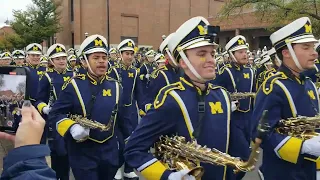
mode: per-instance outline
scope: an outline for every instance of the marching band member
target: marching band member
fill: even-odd
[[[77,57],[78,57],[76,61],[76,66],[75,70],[78,76],[79,75],[85,75],[87,72],[87,64],[84,58],[82,57],[81,52],[78,51]]]
[[[148,180],[162,179],[167,180],[196,179],[183,170],[175,172],[168,169],[157,159],[149,152],[149,148],[153,147],[154,143],[158,141],[161,135],[176,135],[183,136],[188,140],[197,140],[198,144],[205,145],[210,148],[216,148],[223,152],[228,153],[230,138],[230,114],[231,112],[229,95],[224,88],[213,85],[209,81],[215,77],[215,60],[214,60],[216,44],[207,39],[206,31],[204,31],[205,26],[209,25],[208,21],[202,17],[194,17],[183,24],[175,33],[169,41],[168,46],[173,57],[184,71],[185,75],[177,82],[162,88],[156,98],[153,105],[146,115],[142,117],[141,122],[130,137],[125,150],[125,158],[127,163],[138,170]],[[203,180],[222,179],[226,178],[226,167],[206,164],[201,164],[205,170]]]
[[[157,69],[161,69],[161,68],[165,67],[165,66],[167,62],[167,60],[166,60],[164,55],[159,53],[159,55],[158,53],[155,57],[155,61],[157,65]]]
[[[30,79],[29,83],[32,84],[28,87],[33,88],[37,88],[38,86],[39,81],[39,77],[45,73],[43,72],[47,70],[45,69],[47,68],[40,66],[40,58],[42,54],[42,47],[41,45],[36,43],[31,43],[33,44],[29,44],[26,48],[26,67],[28,67],[30,71]],[[33,89],[29,91],[30,93],[30,99],[32,103],[35,103],[36,101],[35,97],[37,96],[37,89]],[[43,141],[42,139],[42,143],[44,143]]]
[[[261,56],[261,58],[259,62],[257,63],[261,66],[260,67],[261,70],[259,74],[256,74],[256,91],[258,90],[260,86],[264,81],[266,78],[265,76],[267,72],[271,71],[270,70],[274,71],[270,66],[271,59],[269,55],[268,56],[268,52],[264,52]]]
[[[111,68],[108,73],[110,77],[112,77],[122,83],[123,89],[123,103],[127,110],[127,111],[131,113],[130,121],[125,124],[132,133],[138,124],[138,117],[136,104],[137,100],[140,105],[141,101],[140,99],[142,95],[141,92],[141,85],[139,79],[139,73],[137,69],[133,66],[134,56],[134,50],[135,46],[134,41],[130,39],[126,39],[119,44],[117,48],[120,54],[121,60],[115,67]],[[124,173],[124,177],[130,179],[137,179],[138,177],[129,166],[125,165]],[[119,170],[115,179],[122,179],[119,175]]]
[[[151,75],[154,70],[154,67],[153,62],[154,64],[155,51],[153,50],[149,50],[149,51],[145,53],[146,60],[142,65],[139,71],[140,73],[140,78],[143,83],[143,87],[144,86],[146,90],[147,89],[150,78]]]
[[[154,71],[152,76],[151,77],[149,88],[146,94],[143,105],[145,106],[144,112],[147,112],[156,97],[156,96],[160,90],[162,88],[177,81],[179,81],[178,64],[173,58],[168,48],[168,43],[171,37],[173,37],[174,33],[173,33],[166,37],[166,39],[160,44],[160,48],[161,53],[165,55],[165,58],[168,63],[162,68],[160,68]],[[145,113],[141,113],[140,115],[145,115]]]
[[[269,77],[262,85],[256,96],[254,110],[252,118],[253,121],[262,116],[263,110],[269,110],[268,119],[271,130],[267,137],[263,141],[262,147],[263,149],[263,162],[260,170],[261,170],[265,180],[299,179],[300,180],[316,180],[316,164],[317,160],[320,155],[320,136],[305,140],[286,134],[280,134],[275,129],[280,119],[287,119],[292,117],[305,116],[311,117],[319,114],[319,95],[313,82],[302,74],[303,71],[313,68],[314,62],[318,55],[314,48],[314,44],[317,42],[312,33],[311,21],[307,17],[303,17],[296,20],[273,33],[270,37],[270,39],[276,51],[278,58],[283,62],[275,75]]]
[[[226,67],[221,70],[214,81],[212,83],[216,85],[219,85],[227,89],[230,93],[239,92],[252,92],[254,89],[255,76],[254,72],[251,68],[243,66],[248,63],[248,58],[246,40],[244,36],[238,35],[230,40],[226,45],[225,48],[232,60],[231,67]],[[250,120],[252,112],[252,98],[241,99],[241,100],[232,102],[232,106],[233,114],[232,112],[231,131],[231,138],[239,138],[236,142],[230,145],[229,151],[232,156],[239,157],[242,159],[247,160],[249,156],[250,152],[251,124]],[[237,174],[237,179],[241,179],[246,174],[242,173]]]
[[[49,66],[48,58],[47,57],[43,55],[42,57],[41,55],[40,62],[40,66],[45,67],[47,69]]]
[[[2,56],[2,65],[5,66],[11,65],[12,59],[11,53],[7,51],[3,53]]]
[[[118,168],[123,164],[123,158],[124,138],[128,137],[130,132],[126,130],[125,122],[127,123],[128,114],[123,110],[122,101],[123,95],[121,85],[115,80],[107,76],[106,73],[108,66],[108,60],[107,41],[102,35],[91,35],[84,40],[80,47],[80,53],[88,68],[88,72],[84,75],[78,75],[69,80],[62,88],[58,99],[53,105],[49,115],[49,122],[55,122],[58,133],[64,138],[67,145],[68,154],[70,166],[76,180],[99,180],[101,179],[112,180],[116,173]],[[85,123],[93,124],[99,127],[103,125],[110,127],[107,131],[101,131],[98,129],[91,129],[87,126],[79,125]],[[79,115],[81,123],[70,115]]]
[[[77,61],[76,55],[69,55],[67,59],[68,59],[67,68],[68,66],[69,71],[74,71],[76,66],[76,59]]]
[[[24,51],[20,50],[16,50],[12,52],[12,56],[14,60],[15,65],[19,67],[22,67],[24,65],[25,61],[25,55]]]
[[[67,152],[65,148],[65,143],[63,139],[57,132],[55,128],[55,124],[53,124],[47,120],[47,115],[49,114],[52,107],[54,103],[58,98],[62,88],[63,84],[67,82],[75,74],[71,71],[67,71],[67,54],[64,45],[60,44],[54,44],[48,48],[47,55],[50,62],[54,67],[49,69],[40,79],[36,101],[35,105],[40,113],[42,114],[47,121],[47,126],[45,126],[49,128],[48,138],[48,142],[51,150],[51,166],[56,172],[58,179],[65,180],[69,180],[69,168],[70,170],[68,159]]]
[[[118,62],[117,53],[117,49],[115,48],[110,48],[109,53],[109,57],[110,55],[109,60],[109,67],[111,67],[115,66]]]

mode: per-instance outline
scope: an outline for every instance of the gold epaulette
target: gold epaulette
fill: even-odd
[[[106,76],[106,80],[111,81],[117,82],[120,83],[119,81],[113,78],[108,76],[107,74]]]
[[[159,76],[160,69],[158,69],[156,70],[151,73],[151,77],[154,79],[157,78],[158,74]]]
[[[86,75],[84,74],[79,74],[77,75],[76,75],[70,78],[65,82],[64,83],[62,87],[62,90],[64,90],[67,86],[73,79],[77,79],[84,80],[86,79]]]
[[[219,75],[223,74],[224,70],[227,68],[232,68],[232,65],[231,64],[228,64],[224,65],[224,66],[220,68],[218,74],[219,72]]]
[[[178,82],[171,84],[164,87],[160,89],[160,90],[155,99],[154,104],[154,108],[156,109],[162,106],[165,101],[167,96],[170,91],[174,90],[178,90],[182,91],[186,89],[185,88],[182,84],[181,82]]]
[[[288,79],[288,78],[283,72],[279,72],[265,79],[261,86],[263,91],[266,95],[270,94],[272,92],[275,81],[282,79]]]

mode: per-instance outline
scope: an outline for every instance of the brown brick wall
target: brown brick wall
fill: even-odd
[[[190,18],[196,16],[204,16],[212,23],[216,25],[219,22],[214,19],[225,2],[214,0],[133,0],[110,0],[110,44],[117,45],[121,40],[121,36],[138,36],[138,45],[144,45],[153,46],[156,50],[162,41],[161,36],[173,32],[184,22]],[[76,49],[84,39],[84,33],[87,32],[91,35],[94,34],[100,34],[107,37],[107,0],[74,0],[74,21],[70,22],[70,13],[71,0],[63,0],[63,10],[61,22],[64,28],[62,32],[57,35],[57,41],[62,43],[69,47],[71,46],[71,33],[74,32],[74,36]],[[235,28],[247,28],[239,19],[235,19],[230,22],[224,21],[219,23],[226,32],[221,33],[220,43],[224,46],[225,37],[234,34]],[[254,26],[259,27],[259,24],[250,20],[249,27],[255,28]],[[244,18],[252,18],[249,15]]]

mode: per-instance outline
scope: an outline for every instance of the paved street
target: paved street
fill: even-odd
[[[0,140],[0,165],[1,167],[0,168],[2,173],[3,165],[3,158],[7,153],[9,150],[13,148],[13,144],[10,142],[4,140]],[[243,180],[259,180],[259,177],[257,171],[252,171],[254,172],[247,173],[247,174]],[[258,164],[260,165],[261,163],[261,159],[260,157]],[[71,176],[70,180],[74,180],[73,176],[72,178]]]

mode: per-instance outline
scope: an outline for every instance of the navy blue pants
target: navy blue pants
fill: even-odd
[[[67,155],[63,156],[60,156],[55,153],[56,152],[51,152],[51,167],[56,173],[56,175],[57,179],[62,180],[69,180],[69,175],[70,169],[68,157]]]
[[[116,167],[108,165],[102,165],[100,164],[97,168],[89,169],[84,169],[72,168],[72,171],[76,180],[113,180],[114,177],[118,169],[118,167]]]
[[[230,137],[229,150],[228,154],[229,154],[234,157],[240,157],[243,161],[247,161],[249,157],[250,153],[250,149],[251,129],[251,125],[250,121],[251,117],[251,112],[245,113],[235,111],[235,112],[232,113],[232,118],[230,126]],[[227,171],[228,180],[241,180],[245,175],[245,173],[241,172],[235,175],[230,167]]]

